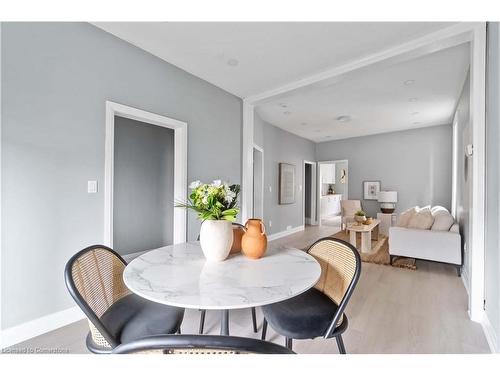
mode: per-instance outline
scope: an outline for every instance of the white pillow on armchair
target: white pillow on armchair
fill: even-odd
[[[419,209],[418,206],[417,206],[406,210],[399,215],[397,221],[396,226],[401,227],[407,228],[411,218],[417,213]]]

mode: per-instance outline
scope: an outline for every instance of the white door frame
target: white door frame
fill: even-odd
[[[254,108],[270,100],[275,99],[294,91],[304,90],[330,83],[354,73],[358,70],[384,66],[412,59],[468,42],[471,47],[471,120],[473,131],[474,156],[473,161],[473,180],[472,185],[473,193],[471,211],[472,215],[471,248],[471,273],[469,301],[469,314],[471,319],[475,321],[482,321],[484,314],[483,306],[484,290],[484,229],[485,195],[485,85],[486,24],[482,22],[462,22],[415,39],[397,46],[375,53],[311,76],[303,78],[274,89],[252,96],[243,99],[242,199],[242,219],[248,219],[251,212],[253,181],[252,176],[253,170],[252,163],[254,119]]]
[[[262,198],[261,204],[261,208],[262,218],[259,219],[264,219],[264,167],[265,169],[264,162],[264,149],[258,145],[254,144],[252,149],[256,150],[261,153],[262,160],[261,177],[261,190],[262,194],[261,198]],[[254,217],[256,216],[254,210],[254,205],[252,205],[252,216]],[[253,154],[252,156],[252,162],[253,160]]]
[[[311,165],[311,208],[310,206],[311,215],[310,219],[311,219],[310,225],[317,225],[317,209],[318,205],[316,195],[317,197],[317,164],[315,161],[303,160],[303,182],[302,197],[303,207],[302,212],[303,222],[303,226],[305,226],[305,187],[306,183],[305,176],[305,171],[306,165]]]
[[[167,128],[174,130],[174,197],[175,201],[185,201],[187,196],[187,123],[167,117],[125,105],[109,101],[106,101],[106,123],[105,146],[105,165],[104,188],[104,244],[112,248],[113,246],[113,194],[114,172],[114,140],[115,116],[117,116]],[[186,235],[187,229],[186,222],[187,218],[185,209],[180,208],[174,208],[173,233],[173,243],[181,243],[186,241]]]

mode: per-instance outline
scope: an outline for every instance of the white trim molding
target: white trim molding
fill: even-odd
[[[483,311],[482,316],[481,322],[480,322],[487,341],[489,346],[492,353],[498,353],[500,352],[500,348],[498,345],[498,337],[493,326],[492,325],[486,313],[486,312]]]
[[[299,225],[301,226],[294,227],[290,229],[272,234],[267,237],[268,241],[272,241],[280,238],[285,237],[292,234],[303,231],[305,229],[304,225]]]
[[[75,322],[85,318],[85,316],[79,307],[76,306],[71,308],[41,317],[4,330],[1,333],[0,346],[2,349],[43,334]]]
[[[104,195],[104,244],[112,248],[113,246],[113,197],[114,153],[114,130],[115,116],[122,117],[175,130],[174,131],[174,197],[175,201],[185,201],[187,196],[187,123],[174,119],[110,101],[106,101],[106,124],[105,147],[105,172]],[[185,210],[181,208],[174,208],[173,233],[173,244],[186,242],[187,224],[187,214]]]

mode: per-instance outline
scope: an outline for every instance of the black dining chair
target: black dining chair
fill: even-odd
[[[151,354],[295,354],[292,350],[280,345],[252,338],[230,336],[196,335],[161,335],[157,336],[149,337],[120,345],[113,350],[113,354],[142,354],[146,353]]]
[[[321,276],[315,287],[293,298],[277,303],[261,307],[264,317],[262,339],[265,340],[268,323],[278,334],[285,336],[285,345],[291,350],[293,339],[312,339],[317,337],[330,338],[336,338],[340,354],[345,354],[346,350],[342,337],[348,326],[348,320],[344,311],[357,284],[361,273],[361,260],[357,249],[347,242],[338,239],[327,237],[317,241],[308,249],[308,253],[318,261],[321,267]]]
[[[84,249],[72,256],[66,265],[64,274],[67,288],[72,297],[87,317],[90,329],[86,342],[88,349],[94,353],[110,353],[112,349],[123,343],[131,342],[150,335],[179,333],[184,314],[184,309],[164,305],[149,301],[131,293],[124,284],[123,275],[126,263],[121,256],[111,249],[102,245],[96,245]]]
[[[200,310],[201,314],[200,313],[199,334],[203,334],[205,321],[206,314],[206,310]],[[251,310],[253,327],[253,330],[256,334],[258,331],[257,327],[256,312],[256,308],[252,306]],[[240,228],[245,228],[245,226],[239,223],[232,223],[233,226],[242,227]],[[199,242],[200,238],[200,235],[198,235],[197,239]]]

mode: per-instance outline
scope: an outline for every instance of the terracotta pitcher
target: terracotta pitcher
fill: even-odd
[[[230,254],[232,254],[240,252],[242,247],[241,244],[243,235],[245,234],[245,230],[244,227],[238,224],[233,224],[233,243],[230,252]]]
[[[263,223],[260,219],[249,219],[245,225],[245,234],[243,235],[241,244],[242,246],[242,253],[246,256],[252,259],[257,259],[261,258],[264,254],[266,250],[267,246],[267,237],[265,233],[265,227]]]

